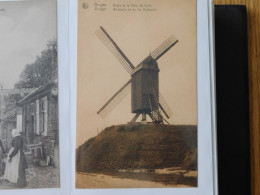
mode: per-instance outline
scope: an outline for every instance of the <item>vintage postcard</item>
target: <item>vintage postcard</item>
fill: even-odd
[[[0,68],[0,163],[0,189],[43,188],[57,188],[60,186],[59,157],[59,142],[58,91],[57,26],[57,4],[56,0],[30,0],[26,1],[14,1],[0,2],[0,21],[1,27],[0,32],[0,53],[1,57]]]
[[[198,187],[198,138],[197,73],[197,0],[191,0],[143,0],[105,0],[101,1],[85,0],[78,0],[77,82],[76,131],[76,157],[75,161],[76,171],[75,177],[76,188],[181,188]]]

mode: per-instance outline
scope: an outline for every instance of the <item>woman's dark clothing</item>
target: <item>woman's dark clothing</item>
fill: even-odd
[[[19,176],[17,182],[18,187],[25,187],[27,184],[26,180],[26,176],[25,171],[28,167],[27,161],[25,155],[23,151],[24,144],[24,140],[22,136],[17,136],[13,139],[12,144],[12,146],[14,149],[12,153],[8,156],[12,159],[20,150],[20,157],[19,166],[18,173],[19,171]]]
[[[3,153],[5,153],[5,152],[1,139],[0,140],[0,146],[2,150]]]
[[[1,177],[4,173],[4,163],[2,162],[5,154],[5,152],[1,139],[0,140],[0,146],[2,151],[2,155],[0,155],[0,175]]]

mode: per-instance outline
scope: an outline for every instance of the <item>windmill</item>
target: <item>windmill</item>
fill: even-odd
[[[172,116],[172,112],[165,100],[159,92],[159,69],[158,65],[157,60],[161,57],[175,45],[178,41],[173,35],[165,41],[156,49],[147,56],[141,63],[136,66],[134,66],[102,26],[96,31],[96,34],[99,38],[107,47],[131,76],[131,78],[103,105],[97,113],[103,118],[107,116],[127,95],[130,91],[131,87],[131,112],[135,114],[131,122],[135,122],[141,114],[142,116],[142,121],[146,121],[146,115],[150,116],[150,117],[154,123],[163,123],[164,120],[168,123],[164,118],[162,112],[168,119]]]

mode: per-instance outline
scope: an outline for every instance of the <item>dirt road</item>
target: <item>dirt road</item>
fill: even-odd
[[[131,179],[127,179],[119,178],[111,176],[99,174],[80,173],[76,173],[76,188],[159,188],[180,187],[188,187],[190,186],[182,185],[167,185],[160,183],[148,181],[139,180]]]

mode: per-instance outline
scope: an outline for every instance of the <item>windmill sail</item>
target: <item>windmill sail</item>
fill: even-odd
[[[159,92],[159,105],[161,109],[165,115],[168,119],[172,116],[173,112],[171,110],[169,106],[161,94]]]
[[[99,38],[107,47],[117,59],[119,61],[129,74],[131,74],[132,70],[135,68],[134,66],[122,51],[119,47],[109,35],[102,26],[96,31],[96,34]]]
[[[151,53],[152,58],[156,61],[170,49],[178,42],[178,39],[173,35],[170,37],[165,41],[156,49]]]
[[[131,79],[128,82],[120,88],[107,102],[106,105],[105,103],[97,113],[98,114],[103,118],[105,118],[120,102],[130,93]]]

